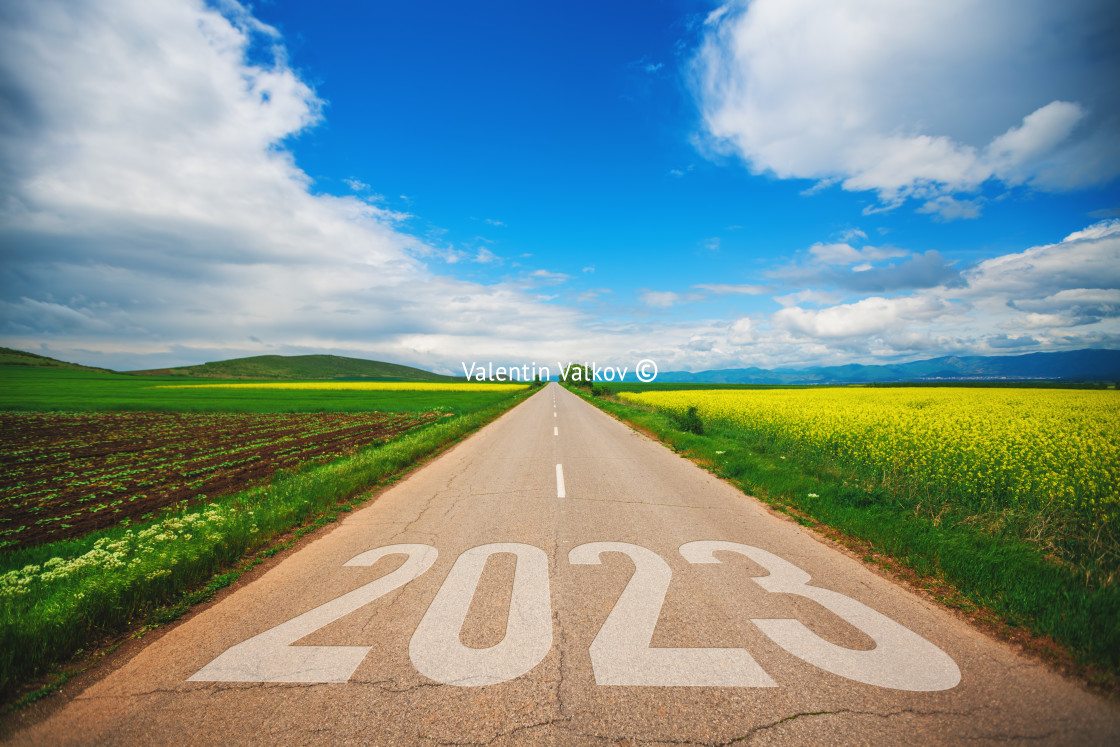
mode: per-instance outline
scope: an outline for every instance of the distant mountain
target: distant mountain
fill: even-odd
[[[212,362],[191,366],[126,372],[133,375],[148,376],[179,376],[193,378],[274,380],[353,380],[443,382],[459,380],[455,377],[440,375],[414,367],[378,361],[330,355],[309,355],[295,356],[263,355]]]
[[[1018,381],[1041,380],[1090,381],[1120,381],[1120,350],[1086,349],[1071,352],[1037,353],[1012,356],[950,356],[899,364],[875,365],[850,365],[796,369],[773,369],[752,368],[705,371],[694,373],[681,371],[667,372],[658,375],[657,382],[676,383],[727,383],[769,385],[810,384],[845,384],[956,381]]]
[[[0,366],[19,366],[36,367],[59,368],[77,370],[95,371],[105,373],[113,373],[107,369],[90,367],[63,361],[37,354],[4,347],[0,347]]]

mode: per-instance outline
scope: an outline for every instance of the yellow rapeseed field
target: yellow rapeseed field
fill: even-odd
[[[1120,395],[1117,391],[987,388],[840,388],[776,390],[696,390],[621,392],[619,398],[680,414],[693,405],[704,422],[722,422],[795,451],[831,457],[872,476],[943,501],[970,514],[1031,512],[1039,516],[1076,515],[1082,532],[1115,535],[1120,525]]]
[[[466,392],[476,391],[497,392],[507,392],[525,389],[529,384],[515,383],[414,382],[370,382],[348,381],[294,382],[254,382],[160,385],[151,388],[170,389],[263,389],[286,390],[345,390],[368,391],[443,391]]]

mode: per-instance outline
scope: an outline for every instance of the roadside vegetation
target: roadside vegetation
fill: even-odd
[[[0,496],[1,525],[10,531],[0,555],[0,697],[10,698],[23,683],[103,638],[149,618],[170,619],[232,580],[229,570],[293,530],[360,504],[371,488],[385,483],[447,445],[461,439],[526,398],[534,388],[450,385],[452,390],[350,389],[150,389],[161,381],[63,368],[0,367],[0,380],[16,383],[0,393],[0,416],[4,429],[0,453],[11,485]],[[52,528],[54,532],[27,531],[28,526]]]
[[[822,524],[857,539],[919,575],[948,584],[963,596],[957,605],[994,612],[1003,622],[1058,641],[1082,664],[1115,687],[1120,670],[1120,393],[1107,391],[976,388],[923,388],[679,389],[607,385],[581,394],[603,409],[650,432],[687,457],[806,524]]]

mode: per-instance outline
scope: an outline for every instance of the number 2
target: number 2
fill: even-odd
[[[413,580],[428,570],[437,558],[437,549],[421,544],[399,544],[371,550],[354,557],[344,566],[370,566],[389,554],[405,554],[409,557],[398,569],[388,574],[228,649],[191,677],[189,681],[336,683],[348,680],[370,650],[370,646],[295,646],[291,644]]]

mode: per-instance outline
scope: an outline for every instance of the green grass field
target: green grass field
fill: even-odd
[[[284,469],[246,489],[215,496],[201,496],[161,508],[141,518],[51,543],[0,551],[0,696],[17,704],[37,699],[46,690],[26,684],[95,642],[141,621],[156,624],[170,620],[232,581],[246,563],[275,551],[277,538],[293,531],[307,531],[368,500],[370,489],[406,472],[437,451],[465,437],[532,394],[533,390],[475,386],[468,391],[390,391],[339,389],[155,388],[186,383],[182,377],[141,377],[23,361],[13,365],[0,365],[0,411],[67,413],[112,412],[268,413],[439,413],[401,435],[325,462],[315,460]]]
[[[263,355],[204,363],[192,366],[129,372],[133,375],[274,380],[345,379],[367,380],[445,382],[462,381],[462,378],[440,375],[418,368],[385,362],[329,355],[309,355],[295,356]]]
[[[505,391],[488,391],[485,385],[479,385],[477,391],[466,392],[426,391],[404,392],[309,390],[156,388],[202,382],[181,377],[145,377],[57,367],[0,366],[0,410],[33,411],[152,411],[175,412],[340,412],[373,411],[418,412],[438,410],[461,415],[501,402],[510,395]]]

